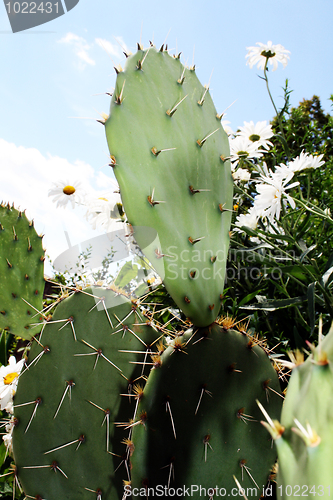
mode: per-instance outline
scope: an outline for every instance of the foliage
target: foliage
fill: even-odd
[[[333,226],[330,214],[333,209],[333,195],[331,189],[333,170],[333,117],[323,111],[319,98],[315,96],[309,100],[303,100],[296,109],[291,107],[289,101],[290,92],[286,81],[285,92],[285,105],[280,112],[280,119],[283,126],[282,135],[278,118],[274,118],[271,123],[274,134],[272,139],[274,146],[265,155],[265,161],[268,169],[275,171],[280,164],[288,161],[286,150],[291,158],[295,158],[305,151],[313,156],[323,154],[324,166],[299,172],[297,176],[300,185],[292,189],[291,195],[296,201],[295,210],[288,206],[284,210],[276,227],[271,226],[271,233],[267,232],[266,226],[261,220],[255,230],[248,229],[242,234],[234,232],[232,237],[227,276],[227,284],[228,290],[224,298],[224,308],[241,318],[251,313],[251,323],[257,331],[266,336],[272,345],[279,341],[287,348],[304,347],[306,340],[311,339],[320,314],[326,319],[333,318],[331,280],[331,268],[333,261],[332,245],[330,243],[333,233]],[[249,183],[247,187],[235,186],[239,204],[234,218],[247,211],[252,204],[251,198],[255,197],[260,160],[251,163],[254,181]]]

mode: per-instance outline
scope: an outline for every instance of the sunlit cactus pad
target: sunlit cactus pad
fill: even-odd
[[[134,303],[110,290],[95,288],[78,292],[60,303],[50,323],[46,324],[39,341],[34,341],[28,360],[28,368],[21,374],[14,402],[16,424],[13,434],[14,455],[19,479],[28,498],[38,498],[52,500],[102,499],[109,500],[122,497],[122,480],[129,478],[124,459],[126,447],[121,441],[129,433],[115,423],[124,424],[134,417],[135,399],[125,395],[132,392],[133,380],[141,378],[142,366],[130,362],[143,361],[145,353],[158,334],[154,329],[146,325],[145,320]],[[129,350],[143,353],[124,352]],[[120,471],[115,472],[121,463]]]
[[[38,313],[42,308],[42,304],[44,288],[44,251],[42,245],[42,237],[36,233],[33,223],[29,221],[24,213],[9,205],[0,204],[0,324],[0,328],[22,338],[29,339],[38,332],[38,328],[33,328],[33,324],[39,323],[40,317]]]
[[[252,498],[259,498],[266,483],[276,458],[276,450],[266,430],[260,423],[262,415],[256,399],[267,409],[273,418],[279,418],[282,402],[278,377],[266,353],[244,334],[234,330],[225,331],[221,326],[215,325],[208,329],[201,329],[194,335],[190,333],[175,340],[161,356],[161,365],[151,371],[138,408],[138,420],[142,421],[133,429],[132,488],[156,487],[160,485],[167,489],[200,485],[211,493],[202,496],[208,499],[217,485],[226,489],[225,495],[232,495],[232,489],[237,492],[235,477],[243,488],[257,488],[257,497],[253,489]],[[194,498],[200,498],[199,492],[195,492]]]
[[[125,70],[118,73],[109,116],[105,123],[106,134],[111,156],[111,163],[120,186],[121,197],[129,223],[133,226],[135,239],[160,276],[174,300],[196,326],[207,326],[215,320],[220,309],[220,297],[223,291],[227,255],[228,251],[233,189],[230,166],[228,138],[222,127],[207,86],[202,86],[197,77],[194,68],[189,69],[182,65],[179,57],[173,57],[162,47],[160,51],[151,46],[146,50],[141,50],[127,59]]]
[[[282,435],[276,438],[276,444],[279,458],[278,485],[277,489],[278,497],[282,499],[300,495],[318,496],[329,499],[332,493],[333,429],[333,366],[333,328],[305,361],[294,368],[287,390],[286,398],[281,417]]]

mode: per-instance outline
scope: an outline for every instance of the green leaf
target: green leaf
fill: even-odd
[[[309,318],[311,331],[311,335],[313,333],[315,326],[315,282],[309,284],[307,291],[308,305]]]
[[[120,288],[124,288],[129,282],[137,276],[138,268],[138,266],[133,264],[130,260],[124,264],[124,265],[120,270],[116,278],[114,283],[115,285],[116,286]]]
[[[307,295],[286,299],[268,300],[257,304],[246,306],[241,307],[240,309],[253,310],[257,310],[274,311],[280,309],[285,308],[299,304],[307,300]]]

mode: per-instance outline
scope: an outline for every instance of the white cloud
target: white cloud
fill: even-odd
[[[101,47],[112,57],[112,56],[118,59],[118,60],[122,59],[124,55],[123,53],[124,51],[128,53],[128,49],[126,45],[121,38],[122,37],[117,37],[116,39],[118,43],[112,43],[109,41],[105,39],[97,38],[95,39],[95,43]]]
[[[73,164],[66,159],[50,155],[44,156],[36,148],[27,148],[10,143],[0,138],[0,201],[14,203],[15,207],[25,210],[29,219],[34,219],[36,230],[44,235],[43,244],[52,261],[68,248],[65,231],[67,232],[72,246],[99,235],[101,231],[94,231],[85,219],[86,207],[78,207],[74,210],[70,208],[57,208],[48,194],[53,182],[64,180],[70,184],[77,180],[81,182],[85,190],[89,194],[89,198],[101,196],[101,192],[94,187],[103,187],[103,194],[113,192],[116,188],[112,179],[100,171],[96,173],[90,165],[77,159]]]
[[[84,38],[77,35],[73,33],[69,32],[62,38],[57,42],[59,43],[72,44],[75,53],[80,60],[79,69],[83,69],[87,64],[91,65],[95,65],[95,61],[89,56],[88,52],[90,51],[91,47]]]

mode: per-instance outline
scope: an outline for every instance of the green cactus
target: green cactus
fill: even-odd
[[[166,350],[150,374],[139,404],[137,422],[133,430],[132,488],[163,488],[187,488],[197,497],[209,498],[216,495],[220,495],[223,487],[230,496],[238,489],[234,477],[238,480],[242,488],[256,488],[257,499],[261,495],[276,457],[276,451],[260,422],[260,411],[256,402],[257,399],[277,418],[280,414],[282,402],[277,374],[265,352],[243,333],[233,330],[226,330],[216,324],[209,328],[198,330],[195,334],[191,331],[184,336],[176,339]],[[197,491],[196,486],[201,486],[202,490]],[[251,497],[256,496],[253,489]],[[212,493],[218,487],[218,492]]]
[[[136,304],[127,298],[107,289],[95,288],[75,293],[58,305],[51,321],[45,324],[38,342],[33,343],[25,371],[20,376],[14,403],[15,426],[13,432],[14,457],[18,472],[18,477],[28,498],[41,498],[49,500],[68,500],[101,498],[105,500],[122,497],[122,479],[128,478],[126,447],[121,441],[127,434],[123,427],[129,425],[129,419],[135,417],[135,401],[133,385],[141,381],[145,365],[132,364],[138,361],[143,363],[152,343],[161,335],[156,329],[146,325],[146,321]],[[122,469],[118,476],[114,473],[118,466]]]
[[[136,54],[128,57],[125,70],[118,73],[109,116],[105,123],[106,134],[111,156],[111,164],[119,184],[124,207],[129,223],[133,226],[134,236],[139,246],[163,280],[166,287],[178,306],[195,325],[202,327],[207,326],[215,320],[220,310],[220,302],[224,284],[226,261],[228,252],[233,190],[233,184],[230,167],[228,138],[222,127],[207,86],[203,87],[196,76],[194,67],[189,69],[182,65],[178,57],[171,57],[163,47],[158,51],[152,46],[146,50],[139,49]]]
[[[32,326],[40,321],[38,311],[42,311],[42,305],[44,286],[44,251],[42,245],[42,237],[36,234],[33,222],[29,222],[24,212],[20,211],[9,205],[0,204],[0,328],[25,339],[29,339],[40,331]]]
[[[301,496],[318,496],[329,499],[332,487],[333,415],[333,403],[332,399],[333,385],[333,328],[331,330],[317,348],[312,347],[312,352],[305,362],[298,364],[293,368],[281,416],[281,423],[271,422],[265,424],[275,441],[278,451],[279,465],[277,479],[277,489],[278,497],[282,499],[295,498]]]

